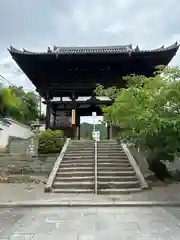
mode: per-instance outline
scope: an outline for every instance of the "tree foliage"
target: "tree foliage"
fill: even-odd
[[[20,87],[10,86],[6,88],[1,85],[0,88],[0,113],[2,117],[10,117],[18,121],[25,123],[29,123],[31,121],[35,121],[38,116],[38,96],[33,92],[25,92],[22,87]]]
[[[59,130],[54,131],[52,130],[47,130],[39,133],[39,150],[38,148],[39,153],[43,154],[54,153],[60,153],[61,150],[64,144],[65,140],[64,136],[63,131]]]
[[[12,116],[16,118],[17,117],[20,115],[19,106],[19,100],[10,88],[4,88],[2,87],[4,86],[0,85],[0,112],[3,117],[8,116]]]
[[[174,68],[166,67],[159,67],[154,77],[135,76],[137,75],[126,76],[124,79],[126,82],[126,87],[121,89],[106,89],[102,86],[98,86],[96,89],[96,94],[100,96],[109,96],[110,91],[115,101],[111,106],[103,108],[105,120],[117,125],[119,125],[125,129],[121,135],[123,141],[130,141],[137,145],[138,147],[146,149],[149,153],[149,162],[151,163],[155,160],[173,160],[175,155],[180,154],[180,80],[179,82],[180,74],[180,70],[178,67]]]

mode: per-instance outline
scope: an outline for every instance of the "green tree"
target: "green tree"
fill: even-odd
[[[19,102],[20,102],[19,106],[19,110],[21,114],[20,115],[19,119],[16,119],[26,123],[36,120],[36,119],[38,116],[38,103],[39,99],[37,95],[33,92],[25,92],[23,89],[23,87],[10,86],[10,88],[13,92],[18,99],[19,97]]]
[[[0,113],[2,117],[10,117],[16,120],[26,124],[36,120],[38,118],[39,114],[38,108],[39,98],[34,92],[24,92],[23,87],[19,87],[13,86],[5,87],[2,85],[0,85]]]
[[[19,118],[21,114],[19,108],[20,104],[20,100],[14,93],[11,88],[6,88],[2,86],[4,85],[0,85],[0,112],[1,116],[5,117],[9,116],[15,118]]]
[[[160,67],[154,77],[147,78],[142,76],[137,76],[133,75],[124,78],[127,84],[127,88],[120,89],[113,91],[113,89],[105,89],[100,85],[96,90],[96,94],[109,96],[108,93],[113,92],[114,102],[111,106],[103,108],[105,120],[122,127],[126,129],[121,135],[122,140],[133,142],[135,145],[148,152],[148,159],[151,169],[155,171],[159,174],[163,167],[160,164],[160,160],[167,161],[173,161],[174,157],[180,154],[180,148],[179,144],[180,140],[180,80],[179,82],[180,74],[180,68],[170,68],[168,67],[164,68]],[[157,170],[160,166],[161,166],[161,169]]]
[[[22,113],[24,117],[25,122],[26,121],[30,121],[35,120],[38,116],[38,97],[35,93],[31,92],[28,92],[24,94],[22,101],[22,106],[21,104],[22,109]]]

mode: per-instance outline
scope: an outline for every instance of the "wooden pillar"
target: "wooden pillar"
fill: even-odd
[[[74,109],[76,108],[72,109],[71,115],[71,119],[72,131],[72,137],[73,139],[76,138],[76,109]]]
[[[51,103],[48,99],[46,102],[46,121],[45,128],[48,129],[50,128],[50,124],[51,110]]]
[[[113,131],[112,126],[110,123],[109,132],[109,139],[112,139],[113,137],[113,132],[112,129]]]
[[[56,125],[56,114],[55,112],[53,116],[54,116],[53,126],[55,127]]]
[[[80,123],[78,126],[78,140],[82,139],[81,138],[81,134]]]
[[[71,118],[72,134],[72,138],[76,138],[77,134],[76,128],[77,124],[77,116],[76,109],[77,105],[76,100],[78,98],[77,94],[73,92],[71,96],[70,97],[71,101],[72,99],[72,105]]]
[[[77,133],[77,139],[80,140],[80,117],[78,109],[76,107],[76,119]]]
[[[108,139],[112,139],[113,135],[112,130],[112,125],[110,124],[108,124],[107,129],[107,137]]]
[[[109,123],[107,126],[107,139],[110,139],[110,134],[109,127]]]

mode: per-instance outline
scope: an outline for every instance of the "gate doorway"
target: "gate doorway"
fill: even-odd
[[[108,136],[107,131],[107,127],[103,122],[103,116],[94,116],[90,115],[92,116],[81,116],[80,119],[80,139],[93,139],[92,135],[94,128],[94,124],[95,126],[95,131],[99,131],[100,133],[100,139],[107,139]]]

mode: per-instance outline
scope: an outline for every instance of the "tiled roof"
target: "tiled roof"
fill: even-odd
[[[112,46],[93,47],[60,47],[54,46],[52,52],[63,54],[72,53],[111,53],[115,52],[118,53],[127,52],[132,50],[132,46],[130,43],[130,45]]]
[[[176,41],[175,43],[167,47],[162,46],[162,47],[156,49],[150,50],[140,50],[139,46],[137,46],[134,48],[133,49],[132,44],[127,45],[113,46],[86,47],[60,47],[54,46],[52,50],[49,46],[48,49],[46,52],[31,52],[24,49],[23,50],[23,51],[17,49],[11,46],[10,49],[7,49],[11,52],[9,53],[16,53],[28,55],[35,54],[35,55],[48,54],[59,55],[78,54],[96,54],[101,53],[99,54],[118,53],[126,53],[130,54],[134,52],[156,52],[167,51],[173,49],[178,49],[179,45]]]

